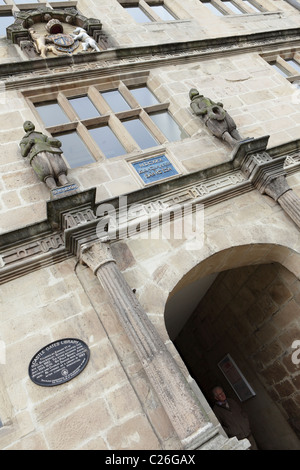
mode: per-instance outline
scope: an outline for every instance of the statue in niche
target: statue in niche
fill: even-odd
[[[26,133],[20,143],[21,153],[24,158],[28,157],[30,163],[35,172],[40,180],[44,182],[50,190],[58,188],[58,182],[60,186],[65,186],[70,184],[67,177],[68,169],[62,157],[61,142],[57,139],[48,137],[40,132],[35,131],[35,125],[30,121],[26,121],[23,126],[24,130]]]
[[[189,96],[191,101],[190,105],[194,113],[199,116],[203,117],[205,125],[209,128],[213,135],[226,141],[232,147],[243,140],[236,128],[236,124],[229,114],[224,110],[222,102],[216,103],[200,94],[197,89],[194,88],[190,90]]]
[[[100,52],[100,50],[95,40],[88,35],[86,31],[82,28],[78,27],[74,31],[72,35],[73,36],[75,40],[79,40],[83,42],[82,48],[83,46],[83,51],[87,51],[90,47],[93,51]]]

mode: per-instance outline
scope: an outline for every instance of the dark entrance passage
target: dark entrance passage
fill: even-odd
[[[211,403],[211,388],[217,384],[222,384],[227,395],[238,400],[236,393],[220,369],[218,364],[227,354],[231,356],[255,392],[255,396],[242,403],[249,416],[253,433],[261,450],[269,450],[300,449],[300,365],[295,363],[295,352],[293,345],[300,337],[300,281],[289,271],[278,262],[260,265],[252,265],[224,271],[215,276],[191,315],[173,341],[192,377],[197,383],[207,400]],[[178,302],[183,291],[176,293],[172,300],[173,304]],[[170,315],[166,325],[169,332],[171,322]],[[180,305],[184,305],[183,298]]]

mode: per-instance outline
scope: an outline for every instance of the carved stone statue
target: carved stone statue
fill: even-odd
[[[199,94],[198,89],[191,89],[189,94],[191,102],[190,105],[195,114],[202,117],[206,126],[209,128],[213,135],[226,141],[229,145],[234,146],[243,139],[237,130],[235,122],[231,117],[224,109],[221,102],[216,103],[204,96]]]
[[[96,52],[100,52],[100,50],[95,40],[88,35],[86,31],[82,28],[78,27],[74,31],[72,35],[75,40],[79,40],[83,42],[82,43],[83,51],[87,51],[90,48]]]
[[[33,28],[29,28],[29,32],[35,46],[37,52],[42,58],[46,58],[47,57],[47,53],[51,51],[51,52],[55,53],[56,51],[54,46],[51,46],[47,44],[46,33],[44,34],[39,33]]]
[[[49,189],[56,189],[59,185],[64,186],[70,184],[67,178],[67,173],[68,169],[62,157],[61,142],[58,140],[47,136],[39,132],[35,131],[35,125],[30,121],[26,121],[23,126],[26,133],[20,143],[21,153],[24,158],[28,157],[30,164],[41,181],[45,182]]]

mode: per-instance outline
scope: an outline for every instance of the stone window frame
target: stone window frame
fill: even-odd
[[[11,1],[5,5],[0,5],[0,16],[10,16],[14,17],[14,12],[19,10],[18,9],[11,0],[6,0],[7,2]],[[1,34],[1,31],[0,33],[0,37],[1,39],[6,38],[6,36],[5,34]],[[14,18],[12,18],[12,23],[14,22]]]
[[[130,92],[130,88],[145,86],[153,93],[148,83],[149,72],[138,72],[127,75],[93,80],[89,83],[85,82],[76,82],[76,86],[68,85],[55,86],[22,92],[35,118],[34,123],[49,135],[55,137],[60,133],[76,131],[94,159],[95,163],[100,162],[124,160],[129,162],[135,157],[142,158],[152,152],[166,151],[166,144],[170,142],[150,117],[150,113],[162,111],[169,111],[170,101],[166,101],[150,106],[141,106]],[[115,157],[107,158],[87,130],[98,125],[103,126],[108,125],[125,149],[126,153]],[[157,141],[157,146],[142,150],[134,139],[122,124],[124,120],[139,118]],[[56,100],[71,121],[67,123],[48,127],[44,124],[34,105],[52,102]],[[80,120],[68,99],[87,95],[89,97],[101,114],[99,117],[84,120]],[[118,90],[132,108],[126,111],[114,112],[101,95],[101,92]],[[170,112],[172,118],[186,133],[188,139],[190,135],[184,127],[184,123],[179,122]],[[66,165],[70,166],[65,156]]]
[[[255,11],[242,0],[227,0],[231,3],[241,11],[241,15],[250,14],[254,15],[269,12],[269,10],[264,7],[261,3],[255,0],[249,0],[247,1],[260,11]],[[205,3],[208,3],[215,7],[224,17],[229,16],[239,16],[239,14],[234,12],[227,7],[222,0],[199,0],[205,7]]]
[[[300,67],[300,48],[297,48],[297,50],[290,50],[278,51],[272,54],[261,54],[261,57],[271,66],[275,64],[284,72],[287,72],[285,77],[289,82],[296,85],[300,90],[300,72],[296,73],[295,68],[290,65],[286,60],[288,59],[292,59],[299,63]]]
[[[119,4],[124,7],[139,7],[143,13],[147,15],[152,22],[169,22],[163,20],[153,11],[152,6],[162,6],[174,17],[174,21],[180,20],[173,10],[169,8],[166,4],[164,0],[118,0]]]

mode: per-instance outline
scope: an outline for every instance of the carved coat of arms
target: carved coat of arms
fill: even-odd
[[[47,42],[52,42],[55,46],[56,50],[60,52],[72,54],[79,46],[79,41],[74,39],[70,34],[59,33],[57,34],[47,36]]]

